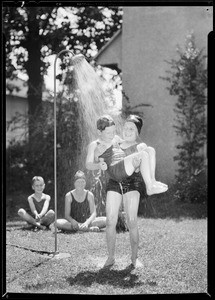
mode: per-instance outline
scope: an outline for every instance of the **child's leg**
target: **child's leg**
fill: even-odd
[[[148,153],[149,157],[150,170],[151,178],[154,183],[156,182],[156,183],[161,185],[167,187],[167,185],[161,182],[157,181],[156,181],[155,177],[156,161],[156,152],[154,148],[152,147],[148,147],[143,151],[146,151]]]
[[[139,168],[146,186],[146,191],[148,195],[157,194],[165,192],[168,188],[155,183],[152,181],[150,167],[149,156],[147,152],[143,150],[137,153],[132,154],[124,158],[124,160],[125,170],[128,176],[131,176],[135,170],[134,163],[133,165],[133,160],[136,158],[140,160],[140,164]]]
[[[53,210],[49,210],[41,219],[41,220],[40,224],[45,226],[49,226],[50,224],[54,222],[55,216],[55,212]]]
[[[40,229],[44,229],[45,227],[39,224],[41,223],[38,222],[30,215],[23,209],[21,209],[23,208],[19,209],[18,214],[21,218],[30,224],[40,228]]]

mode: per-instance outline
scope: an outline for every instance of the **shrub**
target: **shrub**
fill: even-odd
[[[177,182],[175,195],[174,196],[176,200],[179,200],[183,202],[194,203],[206,203],[207,201],[207,177],[204,169],[200,171],[195,173],[187,180],[183,180],[179,181],[179,179]]]
[[[205,107],[207,103],[206,93],[207,83],[207,71],[205,67],[205,60],[206,56],[196,47],[195,42],[194,35],[191,34],[186,37],[185,50],[183,50],[178,47],[177,52],[179,56],[178,60],[172,59],[169,63],[171,67],[171,71],[166,72],[171,75],[163,79],[168,81],[169,85],[167,88],[170,94],[177,97],[174,110],[176,114],[175,122],[174,126],[176,133],[180,138],[180,143],[176,146],[178,153],[173,159],[178,162],[178,168],[176,176],[176,182],[178,189],[176,194],[176,198],[182,201],[189,201],[194,202],[205,201],[206,193],[206,183],[202,186],[198,184],[198,178],[196,174],[198,174],[200,170],[204,169],[205,159],[204,147],[206,146],[206,116]]]

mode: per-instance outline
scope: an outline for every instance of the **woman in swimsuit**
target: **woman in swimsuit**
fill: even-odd
[[[140,192],[144,185],[142,178],[143,173],[149,185],[156,185],[156,187],[153,191],[153,193],[158,193],[166,191],[168,189],[166,185],[161,183],[153,183],[151,175],[150,162],[148,153],[142,150],[138,153],[133,153],[137,148],[136,138],[140,131],[142,126],[142,122],[135,120],[126,122],[125,125],[129,123],[133,128],[133,132],[129,142],[129,136],[123,132],[125,140],[124,142],[118,137],[114,135],[115,125],[112,118],[103,115],[97,122],[97,126],[100,135],[99,139],[93,142],[89,145],[86,166],[89,169],[94,170],[98,169],[107,170],[110,177],[107,187],[106,212],[107,221],[106,230],[108,253],[108,258],[104,266],[107,267],[113,265],[115,261],[114,257],[116,236],[116,226],[119,209],[122,199],[123,194],[124,204],[129,230],[132,254],[131,258],[132,264],[134,267],[142,265],[137,258],[138,243],[139,239],[137,224],[137,213],[139,204]],[[148,188],[148,194],[153,194],[149,192],[149,186]],[[145,166],[146,170],[142,170]],[[99,160],[101,162],[94,162]]]
[[[102,228],[106,227],[106,217],[96,217],[96,209],[94,199],[94,195],[89,191],[85,189],[86,185],[86,179],[85,174],[81,171],[77,171],[75,175],[74,182],[75,189],[68,192],[65,197],[65,219],[58,219],[56,224],[58,229],[66,231],[91,231],[98,232]]]

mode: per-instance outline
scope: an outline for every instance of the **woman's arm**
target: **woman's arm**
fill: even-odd
[[[69,221],[70,222],[72,222],[74,219],[70,216],[71,210],[71,204],[72,200],[70,192],[66,194],[65,199],[65,219]]]

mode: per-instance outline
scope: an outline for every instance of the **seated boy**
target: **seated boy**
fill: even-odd
[[[32,180],[32,188],[35,192],[28,197],[28,201],[29,207],[25,210],[24,208],[20,208],[18,212],[18,215],[29,224],[30,224],[40,229],[45,229],[54,221],[55,215],[55,213],[52,209],[48,210],[49,208],[50,201],[51,197],[48,195],[43,193],[44,188],[45,190],[45,186],[44,179],[40,176],[35,176]]]

